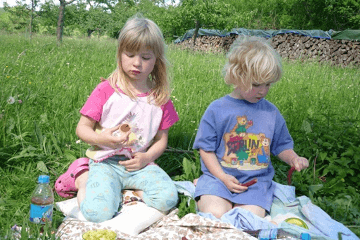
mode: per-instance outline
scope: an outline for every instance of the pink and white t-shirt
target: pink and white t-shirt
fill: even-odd
[[[120,126],[119,130],[115,134],[121,134],[124,132],[131,131],[129,137],[130,147],[116,149],[112,149],[104,146],[93,146],[86,151],[87,157],[97,161],[101,161],[113,155],[124,155],[131,159],[131,154],[137,152],[145,152],[150,145],[158,130],[168,129],[179,120],[179,118],[171,100],[160,107],[153,104],[153,100],[149,102],[148,97],[149,93],[139,94],[136,100],[132,100],[122,91],[118,88],[120,93],[116,92],[110,85],[108,81],[103,81],[93,91],[80,111],[80,113],[97,121],[96,127],[95,131],[99,133],[105,129],[112,128],[116,126]]]

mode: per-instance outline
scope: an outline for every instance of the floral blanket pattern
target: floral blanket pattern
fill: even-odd
[[[177,215],[178,209],[174,209],[160,220],[152,225],[136,236],[130,236],[115,229],[107,228],[117,233],[117,240],[128,240],[126,239],[142,240],[179,239],[184,240],[188,239],[194,240],[215,239],[250,240],[255,238],[237,229],[230,224],[217,221],[202,217],[196,214],[188,214],[180,219]],[[82,240],[82,234],[90,230],[94,230],[99,228],[98,224],[76,220],[66,219],[60,226],[56,235],[58,237],[62,240]]]

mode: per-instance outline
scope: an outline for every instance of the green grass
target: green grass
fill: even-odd
[[[79,110],[101,77],[106,77],[114,70],[116,62],[116,40],[80,39],[65,38],[61,46],[56,45],[55,37],[36,36],[30,41],[22,36],[0,34],[0,174],[2,181],[0,188],[0,238],[10,234],[10,228],[15,224],[26,227],[31,193],[35,187],[38,174],[49,174],[53,185],[58,176],[63,173],[74,159],[84,156],[84,152],[87,147],[86,143],[76,143],[78,139],[75,134],[75,128],[80,116]],[[359,120],[360,109],[358,69],[344,69],[314,63],[288,62],[284,61],[284,78],[273,86],[267,98],[277,106],[283,114],[295,142],[296,151],[310,160],[310,168],[302,173],[295,173],[292,181],[299,195],[307,195],[333,218],[343,223],[360,236],[360,188],[355,171],[359,172],[360,160]],[[175,151],[168,151],[157,161],[172,177],[187,176],[192,178],[198,176],[198,167],[195,174],[185,173],[182,166],[184,157],[198,166],[198,155],[191,152],[192,145],[201,116],[210,102],[230,92],[231,88],[224,83],[221,73],[226,58],[223,54],[195,53],[179,49],[169,44],[168,55],[172,80],[172,99],[181,120],[169,131],[169,146]],[[285,184],[288,167],[273,158],[277,173],[274,180]],[[63,216],[55,210],[54,220],[48,231],[55,230],[61,223]],[[12,105],[7,102],[11,96],[15,101]],[[64,200],[56,195],[55,201]]]

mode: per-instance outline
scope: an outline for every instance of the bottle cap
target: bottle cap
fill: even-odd
[[[301,233],[301,237],[300,235],[301,239],[302,240],[311,240],[311,235],[308,233]]]
[[[50,177],[47,175],[40,175],[38,178],[38,183],[49,183],[49,181]]]

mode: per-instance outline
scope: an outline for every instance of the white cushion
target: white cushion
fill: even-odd
[[[115,229],[119,231],[132,236],[136,236],[142,231],[165,216],[166,214],[154,208],[148,206],[143,202],[139,200],[138,195],[134,195],[134,192],[130,190],[126,190],[123,194],[123,205],[118,215],[111,219],[101,223],[94,223],[94,225],[99,226],[99,229],[108,228]],[[80,210],[77,201],[77,197],[60,202],[56,202],[57,209],[61,211],[66,217],[63,221],[75,220],[73,219],[79,220],[79,224],[82,222],[89,222],[85,219]],[[128,200],[133,197],[138,199],[138,200],[128,202]]]

